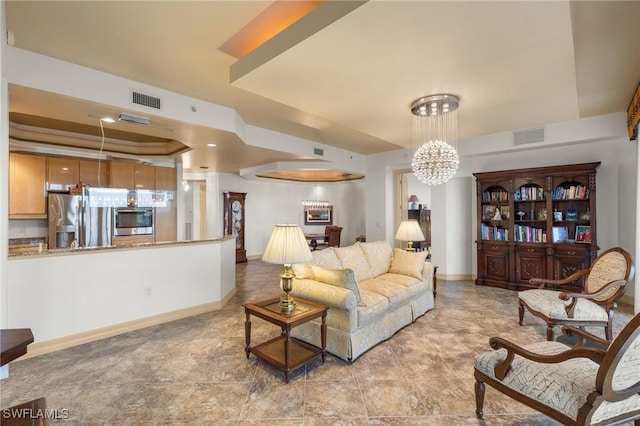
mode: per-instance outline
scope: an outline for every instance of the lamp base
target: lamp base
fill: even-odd
[[[413,252],[416,250],[413,247],[413,242],[408,240],[407,245],[406,251]]]
[[[295,309],[297,304],[288,294],[284,294],[279,302],[279,306],[283,314],[291,314]]]
[[[292,280],[294,276],[291,270],[291,265],[285,265],[285,272],[281,276],[281,280],[282,288],[285,293],[281,298],[279,305],[283,314],[291,314],[295,310],[296,304],[295,300],[288,294],[292,289]]]

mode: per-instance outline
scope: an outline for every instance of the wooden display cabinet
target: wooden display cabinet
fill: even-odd
[[[588,269],[597,255],[596,200],[596,170],[600,163],[580,164],[479,173],[475,173],[477,185],[477,284],[519,290],[532,288],[528,281],[532,278],[562,279],[581,269]],[[583,279],[562,287],[570,291],[579,291],[584,287]]]
[[[224,235],[234,235],[236,238],[236,263],[240,263],[247,262],[245,243],[245,203],[246,193],[230,192],[223,192],[224,214]]]

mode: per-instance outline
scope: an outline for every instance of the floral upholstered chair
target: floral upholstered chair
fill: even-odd
[[[520,347],[501,338],[490,338],[490,345],[495,350],[477,355],[474,360],[475,368],[476,415],[482,419],[486,383],[506,395],[566,425],[616,425],[635,420],[635,425],[640,426],[640,314],[636,314],[611,343],[578,328],[564,327],[565,333],[578,336],[578,343],[572,348],[556,341],[544,341]],[[595,348],[586,346],[587,341]]]
[[[614,311],[617,306],[616,302],[624,293],[627,283],[633,279],[634,267],[630,254],[621,248],[610,248],[597,257],[590,269],[578,271],[562,280],[551,280],[536,278],[531,278],[530,283],[534,285],[540,285],[538,289],[525,290],[518,293],[519,303],[519,322],[522,326],[525,309],[547,322],[546,338],[553,341],[553,326],[558,325],[569,325],[581,327],[588,326],[601,326],[605,328],[605,335],[607,340],[611,340],[613,335],[612,326]],[[568,284],[585,276],[584,290],[580,293],[567,292],[545,289],[545,286],[556,288]]]

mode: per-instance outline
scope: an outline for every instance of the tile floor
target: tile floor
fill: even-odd
[[[277,277],[282,268],[254,260],[237,266],[237,292],[229,303],[218,311],[140,330],[11,364],[10,377],[0,382],[0,406],[6,407],[45,395],[49,409],[67,410],[68,419],[52,422],[56,424],[109,425],[311,425],[557,425],[553,421],[487,387],[484,422],[475,417],[473,358],[476,353],[489,350],[488,339],[496,334],[521,343],[544,340],[544,324],[527,313],[524,328],[517,324],[517,294],[511,291],[476,286],[470,281],[440,281],[435,309],[350,364],[330,355],[324,364],[319,361],[295,371],[289,384],[284,384],[283,374],[251,356],[248,360],[244,352],[244,315],[241,303],[278,294]],[[253,319],[252,342],[278,335],[280,330],[262,320]],[[616,315],[615,333],[632,316],[629,307],[622,307]]]

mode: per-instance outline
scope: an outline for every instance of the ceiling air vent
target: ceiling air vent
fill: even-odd
[[[323,149],[315,148],[314,149],[314,155],[318,155],[322,156],[324,155],[324,151]]]
[[[544,127],[535,128],[517,131],[513,133],[514,140],[514,145],[519,145],[533,143],[544,142]]]
[[[130,103],[132,104],[139,105],[158,110],[162,109],[161,108],[161,98],[153,96],[132,90],[131,91],[131,96]]]
[[[121,113],[119,117],[119,121],[129,123],[143,125],[149,125],[149,118],[143,117],[132,116],[132,115]]]

